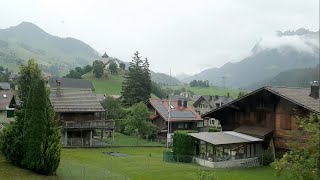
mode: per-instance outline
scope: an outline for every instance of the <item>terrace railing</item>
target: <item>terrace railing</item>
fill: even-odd
[[[114,129],[115,123],[113,120],[91,120],[89,121],[70,121],[64,122],[64,128],[68,129],[85,128],[93,128],[110,129]]]

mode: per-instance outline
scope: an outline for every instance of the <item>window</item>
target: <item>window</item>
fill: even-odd
[[[284,130],[291,130],[291,116],[286,114],[286,115],[279,116],[281,117],[280,120],[280,128]]]
[[[178,128],[184,128],[184,123],[180,123],[182,122],[178,123]]]
[[[211,126],[220,127],[221,126],[219,120],[212,118],[209,120],[209,125]]]
[[[184,128],[187,129],[188,129],[188,123],[184,123]]]
[[[201,122],[197,122],[197,127],[203,127],[204,126],[204,122],[202,120]]]

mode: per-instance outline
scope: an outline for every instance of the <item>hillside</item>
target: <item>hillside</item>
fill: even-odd
[[[38,63],[43,65],[43,69],[49,71],[51,70],[60,71],[64,69],[69,69],[78,66],[83,66],[90,63],[99,57],[98,52],[88,45],[81,41],[73,38],[62,38],[48,34],[40,28],[34,24],[26,22],[22,22],[21,24],[5,29],[0,29],[0,64],[7,66],[12,70],[17,70],[17,65],[31,58],[35,58],[38,62]]]
[[[102,94],[117,95],[121,95],[122,81],[123,83],[124,79],[123,75],[119,74],[120,75],[112,75],[108,73],[108,75],[103,77],[99,79],[95,78],[91,71],[90,73],[83,75],[83,79],[86,79],[92,82],[95,88],[97,94]],[[205,87],[207,88],[199,87],[191,87],[188,85],[181,85],[177,86],[171,86],[172,89],[176,89],[184,87],[188,90],[189,89],[198,95],[227,95],[228,91],[232,97],[237,97],[240,91],[241,90],[235,89],[230,89],[219,87]],[[163,88],[166,88],[170,86],[168,86],[163,86]],[[155,97],[154,94],[153,97]]]
[[[185,88],[186,90],[190,90],[196,94],[197,95],[212,95],[227,96],[228,91],[229,93],[229,95],[234,98],[237,98],[240,92],[244,90],[236,89],[226,88],[214,86],[206,87],[191,87],[188,85],[181,85],[179,86],[170,86],[173,89],[178,89]],[[169,86],[164,86],[163,88],[169,88]]]
[[[310,87],[310,82],[315,81],[319,81],[320,76],[319,71],[320,73],[319,65],[313,68],[307,68],[290,70],[279,73],[277,76],[261,81],[252,84],[248,86],[248,89],[256,89],[263,86],[278,86],[299,87]]]
[[[101,94],[120,95],[121,93],[121,91],[122,83],[124,79],[123,75],[114,75],[108,74],[108,75],[98,79],[93,76],[92,72],[91,72],[84,75],[83,74],[83,79],[86,79],[92,82],[94,87],[96,91],[96,93]]]
[[[234,63],[227,63],[220,68],[213,68],[205,70],[193,76],[184,79],[183,82],[189,82],[195,79],[198,80],[208,80],[215,85],[237,88],[242,88],[247,87],[251,84],[265,79],[273,77],[282,72],[293,69],[315,67],[319,62],[319,33],[301,29],[299,30],[290,32],[290,31],[282,33],[278,32],[278,36],[272,42],[264,41],[263,40],[255,45],[251,51],[251,55],[249,57],[245,58],[238,62]]]
[[[152,71],[151,72],[151,79],[156,82],[162,84],[169,85],[171,82],[171,85],[178,85],[182,83],[176,78],[171,76],[171,79],[169,75],[162,73],[156,73]]]

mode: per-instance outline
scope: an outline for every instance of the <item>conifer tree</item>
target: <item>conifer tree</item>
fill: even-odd
[[[60,153],[61,149],[60,138],[60,131],[54,119],[54,113],[49,101],[48,97],[48,93],[43,79],[38,79],[33,83],[26,106],[26,111],[24,127],[24,142],[23,146],[26,152],[25,156],[22,162],[23,166],[36,172],[42,174],[51,174],[55,172],[59,164],[60,160]]]
[[[151,90],[151,84],[149,67],[149,63],[140,59],[142,58],[139,56],[139,52],[137,51],[134,55],[132,62],[130,62],[128,70],[128,72],[125,77],[125,79],[122,86],[122,96],[124,100],[124,104],[127,105],[132,105],[139,102],[148,100],[150,96]]]
[[[33,59],[30,59],[26,65],[21,65],[19,74],[18,83],[18,88],[19,106],[16,107],[15,114],[15,120],[10,127],[4,130],[1,135],[0,140],[1,138],[0,144],[1,150],[7,160],[11,161],[14,165],[22,166],[21,162],[25,154],[25,150],[23,147],[23,136],[25,117],[25,110],[28,97],[30,90],[34,80],[41,78],[42,74],[40,69]]]
[[[152,85],[151,76],[149,68],[149,62],[147,58],[145,58],[145,61],[143,63],[143,77],[141,77],[145,80],[142,81],[145,93],[143,94],[144,96],[143,98],[147,100],[148,99],[151,97]]]
[[[54,112],[49,101],[49,92],[42,77],[40,69],[34,60],[29,60],[27,64],[20,67],[20,76],[18,80],[20,104],[16,109],[16,115],[14,123],[4,130],[0,137],[0,144],[1,150],[7,160],[10,160],[13,164],[27,168],[41,174],[51,174],[55,172],[59,164],[60,160],[61,145],[60,140],[60,130],[54,119]]]

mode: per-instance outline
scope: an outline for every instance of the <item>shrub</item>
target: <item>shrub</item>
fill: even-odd
[[[193,138],[188,133],[188,131],[175,131],[173,138],[173,153],[176,160],[180,162],[190,162],[192,161],[193,149]]]
[[[274,163],[274,158],[272,152],[269,151],[271,150],[267,150],[262,153],[264,154],[259,157],[259,161],[261,162],[263,166],[269,166],[273,161]]]
[[[221,128],[215,127],[210,127],[208,131],[211,132],[221,132]]]

